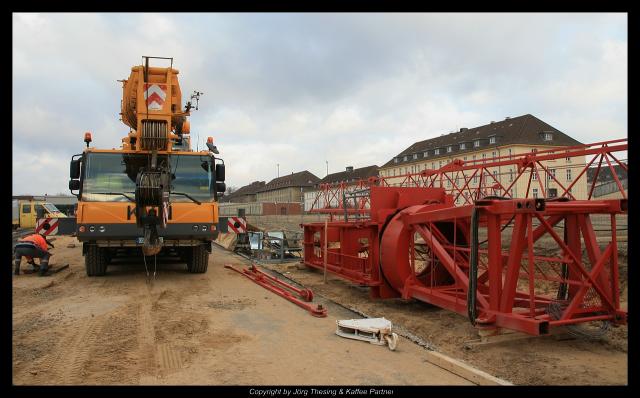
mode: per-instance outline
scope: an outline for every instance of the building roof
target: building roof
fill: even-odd
[[[351,167],[347,167],[345,171],[329,174],[320,180],[319,183],[330,183],[328,184],[343,182],[348,182],[355,181],[367,178],[373,176],[377,176],[379,167],[376,165],[373,165],[355,169]]]
[[[427,159],[451,156],[498,146],[517,144],[563,146],[581,145],[581,143],[534,116],[528,114],[472,128],[462,128],[456,133],[443,134],[438,137],[416,142],[387,162],[382,167],[392,166],[398,164],[410,163]],[[546,141],[543,133],[552,133],[552,141]],[[480,147],[474,147],[474,141],[479,141]],[[495,143],[490,143],[490,137],[495,136]],[[461,143],[465,143],[465,148],[461,149]],[[435,149],[439,149],[439,154],[435,155]],[[451,152],[447,152],[449,146],[451,146]],[[426,150],[428,157],[423,156]],[[407,154],[407,160],[403,159]],[[393,159],[399,158],[397,162]]]
[[[269,191],[291,187],[310,187],[315,185],[320,180],[318,177],[306,170],[300,172],[294,173],[273,179],[262,188],[255,192],[258,192],[256,193]]]
[[[234,192],[224,196],[221,199],[222,202],[228,202],[236,198],[248,195],[255,195],[259,189],[263,188],[266,184],[265,181],[254,181],[254,182],[239,188]]]
[[[606,162],[603,162],[597,177],[599,183],[606,182],[614,180],[611,171]],[[613,164],[612,166],[614,169],[619,180],[623,180],[628,178],[628,173],[621,166],[617,164]],[[587,180],[589,183],[593,181],[595,174],[597,170],[597,161],[598,160],[594,161],[594,166],[589,167],[587,170]]]

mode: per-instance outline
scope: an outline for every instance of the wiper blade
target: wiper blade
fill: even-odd
[[[90,194],[109,195],[121,195],[133,202],[135,202],[135,199],[132,198],[124,193],[120,192],[90,192],[86,194]]]
[[[194,198],[188,194],[180,192],[170,192],[170,194],[181,195],[182,195],[190,199],[194,202],[198,204],[199,205],[201,205],[201,202]]]

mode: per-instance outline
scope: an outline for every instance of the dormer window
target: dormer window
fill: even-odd
[[[413,159],[417,159],[418,158],[418,154],[416,153],[414,154],[413,155]]]
[[[435,156],[436,155],[439,155],[440,151],[440,148],[436,148],[434,151]]]
[[[399,158],[397,157],[395,158],[394,159],[394,163],[398,163],[399,162]]]
[[[544,141],[551,141],[553,138],[553,134],[551,133],[543,133],[543,137]]]
[[[424,158],[428,157],[428,151],[425,151],[423,154],[423,156]]]
[[[480,140],[475,140],[474,143],[474,147],[479,147],[480,145]]]
[[[489,144],[495,144],[496,142],[496,136],[490,136],[489,139]]]
[[[453,152],[452,151],[452,146],[450,145],[451,146],[447,146],[447,153]]]
[[[461,150],[465,150],[466,148],[466,144],[464,143],[460,143],[460,145],[459,149]]]
[[[406,154],[403,158],[404,161],[407,161],[408,160],[408,156]]]

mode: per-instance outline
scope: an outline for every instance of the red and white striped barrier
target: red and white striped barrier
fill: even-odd
[[[227,222],[229,230],[234,232],[237,233],[245,233],[247,232],[246,221],[244,218],[238,217],[229,217]]]
[[[42,218],[37,220],[35,228],[35,232],[39,234],[47,236],[54,235],[58,234],[59,218]],[[45,225],[49,225],[49,229],[45,229]]]

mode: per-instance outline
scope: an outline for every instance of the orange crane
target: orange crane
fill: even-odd
[[[201,92],[196,91],[182,110],[182,99],[177,70],[173,68],[173,58],[143,56],[143,64],[132,67],[129,79],[123,80],[123,95],[121,105],[121,121],[131,129],[118,149],[100,149],[88,146],[92,141],[91,132],[85,133],[86,149],[71,158],[69,190],[78,197],[77,218],[77,239],[82,242],[87,276],[104,276],[109,263],[119,256],[139,254],[141,249],[148,276],[147,256],[165,255],[182,257],[191,273],[206,273],[212,240],[217,237],[218,209],[217,196],[225,191],[225,166],[211,136],[207,141],[207,150],[195,151],[191,148],[189,118],[191,109],[196,108]],[[156,67],[148,65],[151,59],[170,61],[170,67]]]

